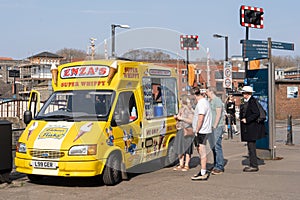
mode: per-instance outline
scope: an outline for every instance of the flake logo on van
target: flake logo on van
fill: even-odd
[[[67,128],[55,127],[50,127],[52,128],[47,128],[42,131],[39,135],[38,139],[59,139],[59,140],[63,138],[67,132],[68,130]]]

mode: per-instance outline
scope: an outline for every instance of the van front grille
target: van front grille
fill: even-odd
[[[38,150],[33,150],[29,152],[32,157],[40,158],[55,159],[57,159],[62,157],[66,154],[63,152],[58,151],[54,151]]]

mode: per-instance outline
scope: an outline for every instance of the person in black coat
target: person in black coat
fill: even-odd
[[[254,89],[250,86],[244,86],[242,90],[243,98],[244,98],[244,102],[241,106],[240,111],[241,133],[241,139],[243,142],[247,142],[247,144],[249,156],[250,165],[249,166],[244,168],[243,171],[246,172],[254,172],[259,170],[258,165],[258,163],[256,153],[256,140],[263,138],[265,135],[265,129],[264,122],[258,122],[258,119],[260,115],[259,109],[256,103],[256,99],[252,96],[253,90]]]

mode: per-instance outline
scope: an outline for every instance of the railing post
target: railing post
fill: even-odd
[[[288,115],[287,128],[287,140],[286,145],[293,145],[293,141],[292,128],[292,116],[290,115]]]

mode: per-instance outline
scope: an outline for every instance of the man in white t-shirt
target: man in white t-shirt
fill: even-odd
[[[205,96],[205,90],[201,90],[200,88],[196,87],[194,88],[193,89],[193,93],[197,101],[197,103],[194,114],[193,122],[192,127],[193,125],[193,130],[195,134],[195,140],[194,138],[195,145],[200,155],[200,160],[201,168],[200,172],[192,177],[190,178],[193,180],[207,180],[209,176],[209,172],[206,169],[207,158],[206,147],[207,142],[208,138],[212,132],[212,116],[210,107],[210,103],[208,101]]]

